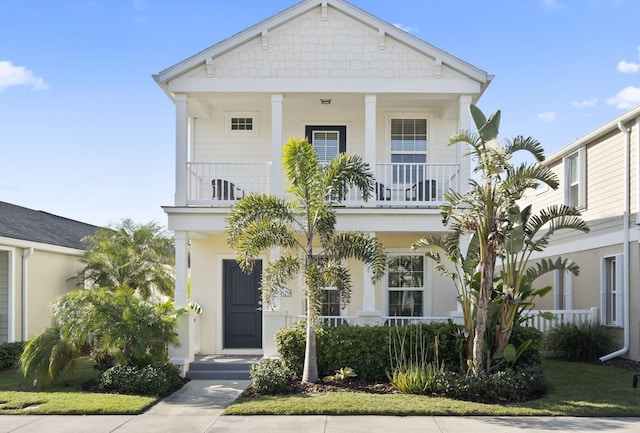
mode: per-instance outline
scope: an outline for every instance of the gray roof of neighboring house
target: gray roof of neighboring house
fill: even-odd
[[[81,240],[87,236],[93,234],[98,227],[93,225],[55,215],[42,211],[34,210],[0,201],[0,237],[16,239],[77,249],[86,249],[86,245]]]

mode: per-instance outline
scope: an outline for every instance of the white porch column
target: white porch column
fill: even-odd
[[[377,179],[376,160],[376,113],[377,95],[365,95],[365,153],[364,157]],[[374,193],[373,198],[368,201],[364,206],[375,207],[375,201],[376,197]]]
[[[278,197],[283,197],[284,195],[281,163],[283,142],[283,94],[273,94],[271,97],[271,112],[272,148],[271,187],[271,194]]]
[[[189,138],[188,134],[188,124],[189,120],[188,115],[188,98],[186,94],[175,94],[176,118],[176,162],[175,197],[175,206],[186,206],[187,196],[187,170]]]
[[[187,232],[183,231],[176,231],[174,235],[175,239],[175,289],[174,300],[175,308],[178,309],[186,307],[188,302],[187,283],[188,275],[187,271],[188,267],[188,239]],[[169,346],[170,361],[175,364],[185,373],[188,369],[188,365],[194,358],[194,312],[189,312],[179,316],[177,330],[181,347]]]
[[[359,325],[377,325],[381,324],[382,313],[376,309],[376,299],[375,286],[372,282],[372,275],[365,265],[363,268],[363,310],[357,313]],[[375,236],[375,233],[370,233],[371,236]]]
[[[468,190],[468,183],[471,176],[471,165],[469,160],[464,156],[468,151],[468,145],[460,143],[458,143],[458,154],[457,158],[460,165],[459,187],[462,194]],[[458,130],[469,130],[471,127],[471,117],[469,107],[472,101],[472,97],[469,95],[461,95],[459,98],[459,117]]]

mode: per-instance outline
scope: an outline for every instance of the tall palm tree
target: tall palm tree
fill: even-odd
[[[514,318],[522,300],[519,296],[528,291],[531,282],[542,270],[549,271],[555,266],[566,267],[574,272],[578,269],[566,261],[545,261],[541,268],[532,268],[528,274],[527,262],[532,252],[541,250],[547,245],[549,236],[556,230],[567,228],[589,231],[577,210],[566,206],[550,208],[533,217],[529,206],[522,211],[517,204],[528,189],[534,189],[541,183],[555,190],[558,186],[558,178],[548,167],[538,164],[545,159],[543,149],[538,141],[530,137],[517,136],[502,143],[498,141],[500,110],[487,119],[480,109],[471,104],[470,111],[478,132],[461,131],[453,135],[449,144],[467,143],[471,149],[469,154],[476,162],[475,172],[479,178],[470,180],[469,191],[463,194],[452,190],[445,194],[446,203],[442,207],[443,222],[453,231],[441,242],[432,237],[416,242],[415,247],[434,246],[443,248],[459,269],[471,274],[457,280],[470,286],[463,293],[472,293],[474,300],[462,311],[471,316],[471,306],[475,307],[475,326],[471,335],[473,341],[470,345],[473,372],[478,375],[483,369],[483,357],[489,310],[495,286],[495,269],[498,258],[502,261],[501,280],[501,316],[497,328],[497,345],[504,350],[510,336]],[[472,234],[473,255],[466,254],[466,261],[460,253],[460,238],[465,233]],[[519,151],[527,151],[537,162],[514,165],[511,161],[512,156]],[[469,327],[473,322],[465,316],[465,326]],[[477,290],[470,285],[476,280]]]
[[[115,290],[120,287],[127,286],[133,289],[143,298],[148,298],[154,294],[172,296],[174,285],[173,267],[174,261],[174,244],[172,238],[165,236],[161,227],[154,223],[138,224],[129,219],[124,219],[121,223],[112,228],[98,228],[94,235],[89,236],[84,240],[89,246],[81,259],[84,266],[76,278],[82,285],[86,282],[98,287],[105,287]]]
[[[370,271],[374,282],[383,276],[386,266],[386,260],[381,242],[370,235],[358,232],[335,232],[336,216],[333,205],[345,199],[348,190],[354,187],[362,191],[363,200],[369,200],[374,190],[374,179],[367,164],[359,156],[343,154],[336,156],[328,165],[322,165],[311,144],[305,139],[291,138],[283,148],[282,166],[289,185],[287,198],[255,194],[245,197],[235,204],[227,218],[228,244],[237,251],[239,265],[246,273],[252,269],[255,260],[261,251],[273,247],[281,249],[280,257],[270,263],[264,271],[261,284],[263,304],[271,306],[276,295],[286,283],[299,276],[307,303],[306,343],[303,382],[318,382],[318,375],[316,353],[315,323],[321,307],[323,287],[336,287],[341,303],[346,305],[350,299],[352,284],[348,268],[343,264],[343,260],[350,258],[361,260]]]

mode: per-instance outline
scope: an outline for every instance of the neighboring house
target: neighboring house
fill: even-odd
[[[548,157],[545,162],[559,177],[561,186],[556,190],[539,189],[524,199],[537,209],[551,205],[565,204],[579,207],[591,230],[588,234],[571,231],[556,233],[544,253],[545,257],[563,256],[579,264],[580,274],[576,276],[560,271],[547,275],[539,284],[554,286],[554,293],[537,302],[536,308],[557,310],[598,308],[600,322],[614,330],[618,338],[621,350],[615,352],[615,356],[622,355],[638,360],[640,356],[640,258],[638,223],[638,207],[640,203],[640,107],[637,107],[568,145]]]
[[[81,240],[85,237],[94,233],[96,226],[0,201],[0,342],[25,341],[49,325],[51,316],[48,306],[53,299],[76,288],[76,283],[68,280],[80,271],[80,258],[85,248]]]
[[[447,316],[457,308],[455,289],[422,254],[411,250],[409,245],[426,234],[444,233],[439,207],[447,189],[466,190],[471,168],[462,145],[448,146],[449,137],[457,130],[470,128],[469,104],[477,102],[493,76],[342,0],[305,0],[153,76],[176,107],[176,171],[175,204],[163,206],[176,240],[176,305],[187,305],[188,262],[190,258],[190,296],[204,307],[198,323],[184,319],[179,331],[183,346],[173,352],[173,362],[185,364],[193,359],[195,345],[203,354],[254,353],[274,356],[273,335],[277,329],[291,324],[306,311],[297,282],[285,287],[273,311],[261,311],[259,288],[261,269],[279,254],[277,250],[266,251],[250,276],[240,272],[224,235],[225,217],[236,200],[250,193],[285,194],[281,164],[281,148],[290,136],[307,136],[324,162],[341,152],[361,155],[370,165],[376,177],[375,197],[365,204],[355,190],[337,211],[337,230],[357,230],[373,233],[384,242],[389,256],[388,275],[374,286],[361,263],[352,263],[354,290],[349,307],[341,309],[336,294],[327,287],[322,312],[331,322],[383,323],[391,317]]]

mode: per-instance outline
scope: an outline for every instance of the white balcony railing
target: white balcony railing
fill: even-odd
[[[271,183],[271,164],[266,162],[254,163],[199,163],[191,162],[187,164],[188,171],[187,190],[187,203],[192,205],[199,204],[229,206],[245,195],[252,193],[269,194]]]
[[[378,206],[439,206],[444,200],[444,193],[451,189],[460,190],[459,164],[390,163],[376,164],[375,173],[376,181],[374,195],[368,202]],[[188,162],[187,201],[188,205],[213,205],[230,206],[238,199],[250,193],[270,194],[271,178],[271,164],[267,162],[255,163],[202,163]],[[364,206],[361,191],[354,189],[348,193],[343,203],[346,206]]]
[[[451,189],[459,191],[460,187],[459,164],[396,163],[380,163],[376,165],[375,175],[376,181],[373,201],[379,206],[436,206],[444,202],[444,193]],[[355,190],[350,192],[344,204],[349,205],[362,205],[362,195],[360,191]]]

